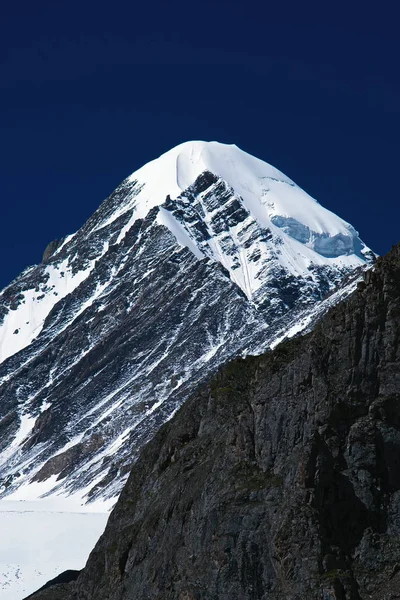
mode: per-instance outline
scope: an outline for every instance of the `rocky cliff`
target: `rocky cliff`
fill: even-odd
[[[111,515],[106,529],[76,582],[60,588],[54,587],[34,596],[35,600],[58,598],[65,600],[319,600],[393,600],[400,597],[400,244],[375,265],[350,299],[331,310],[310,335],[281,344],[274,352],[230,363],[192,397],[143,450]]]

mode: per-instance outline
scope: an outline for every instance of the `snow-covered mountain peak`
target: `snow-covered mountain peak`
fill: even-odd
[[[191,141],[180,144],[144,166],[131,175],[130,179],[145,183],[151,189],[153,202],[158,202],[162,203],[165,199],[165,191],[172,199],[176,197],[193,183],[199,175],[205,171],[209,171],[225,180],[238,192],[243,189],[255,187],[252,192],[258,194],[259,190],[258,178],[272,178],[290,184],[294,183],[277,169],[245,152],[234,145],[224,144],[217,142]]]
[[[314,267],[353,268],[364,264],[366,248],[353,227],[320,204],[275,167],[245,152],[236,146],[215,142],[191,141],[178,145],[133,173],[124,183],[132,190],[124,198],[125,204],[115,206],[112,213],[107,213],[105,221],[95,225],[97,229],[109,225],[129,211],[132,215],[120,235],[119,240],[138,218],[145,218],[151,209],[159,206],[157,222],[168,228],[182,246],[187,246],[198,259],[207,257],[222,264],[230,272],[231,278],[242,290],[252,300],[265,279],[265,268],[273,261],[294,277],[309,276]]]
[[[362,260],[362,245],[358,238],[358,234],[351,225],[324,207],[275,167],[245,152],[236,146],[215,142],[191,141],[179,145],[134,172],[126,181],[126,185],[134,185],[133,193],[125,198],[125,204],[117,206],[97,228],[109,225],[127,211],[134,209],[133,219],[144,218],[152,208],[163,205],[167,198],[174,200],[195,183],[198,177],[205,172],[210,172],[225,182],[233,191],[249,215],[263,228],[272,229],[277,228],[283,233],[326,258],[355,254]],[[192,243],[185,244],[199,256],[199,251],[194,250]]]
[[[240,194],[250,192],[254,195],[259,196],[262,189],[261,180],[266,178],[290,185],[295,184],[277,169],[241,150],[235,145],[224,144],[217,142],[189,141],[176,146],[156,159],[151,161],[135,172],[127,180],[136,181],[143,184],[144,188],[136,205],[137,216],[142,216],[155,206],[162,204],[167,196],[173,199],[177,197],[195,181],[203,172],[208,171],[223,179]]]
[[[13,355],[31,343],[40,333],[48,314],[61,299],[70,294],[89,276],[96,263],[112,246],[120,244],[139,221],[147,219],[152,210],[156,212],[155,222],[167,228],[181,247],[187,247],[197,259],[207,258],[228,270],[230,278],[248,298],[259,306],[263,304],[271,282],[293,277],[296,288],[301,278],[325,293],[332,290],[345,273],[368,262],[369,252],[353,227],[321,205],[276,168],[232,145],[215,142],[191,141],[179,145],[144,166],[128,177],[104,203],[82,229],[66,238],[53,254],[51,264],[41,265],[41,283],[28,288],[26,277],[17,302],[10,287],[0,293],[6,301],[3,315],[0,307],[0,362]],[[89,250],[85,259],[75,250],[83,245]],[[328,283],[321,288],[321,272]]]
[[[132,397],[141,405],[129,428],[129,435],[171,396],[178,405],[177,388],[183,399],[192,383],[239,351],[245,353],[263,350],[298,324],[298,318],[337,289],[369,262],[369,255],[353,227],[323,207],[276,168],[244,152],[235,145],[196,141],[179,145],[143,167],[122,182],[78,232],[50,245],[42,264],[27,270],[0,294],[0,392],[3,396],[3,416],[10,414],[10,421],[4,420],[11,440],[0,448],[0,470],[19,482],[36,468],[38,484],[60,471],[52,461],[41,471],[56,452],[67,462],[76,451],[82,458],[82,466],[93,453],[99,461],[115,452],[114,444],[127,447],[124,414],[130,411]],[[76,415],[68,412],[61,419],[63,379],[71,407],[71,385],[75,387]],[[120,427],[108,416],[121,405]],[[46,421],[53,415],[60,438]],[[98,477],[103,478],[105,469],[99,462]],[[25,466],[25,451],[29,456],[29,467]],[[86,474],[77,486],[83,487]],[[121,341],[125,335],[126,353]]]
[[[326,310],[354,289],[358,278],[372,256],[349,224],[324,208],[277,169],[234,146],[212,142],[185,142],[140,169],[121,183],[76,233],[48,244],[41,264],[27,269],[0,294],[0,495],[12,500],[33,500],[43,496],[99,500],[117,495],[139,450],[192,392],[221,365],[237,355],[257,354],[308,327]]]

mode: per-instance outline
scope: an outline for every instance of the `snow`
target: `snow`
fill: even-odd
[[[31,431],[37,418],[32,417],[28,414],[20,414],[20,426],[12,442],[1,454],[1,458],[0,467],[8,461],[8,460],[14,453],[23,441],[28,435]]]
[[[173,199],[180,195],[182,191],[189,187],[202,172],[208,170],[224,179],[237,191],[254,191],[254,182],[256,181],[256,195],[260,192],[259,176],[266,176],[281,180],[289,184],[293,183],[279,171],[270,165],[246,153],[234,145],[229,145],[212,142],[194,141],[184,143],[167,152],[157,159],[148,163],[143,167],[131,175],[130,179],[138,181],[145,184],[138,200],[137,211],[146,214],[150,208],[162,204],[168,194]]]
[[[230,271],[231,278],[251,300],[262,282],[258,276],[259,268],[248,256],[238,237],[244,224],[229,229],[228,233],[237,249],[236,257],[240,267],[233,269],[234,256],[226,253],[221,246],[218,236],[211,236],[206,249],[198,247],[185,224],[178,223],[172,214],[162,206],[168,196],[172,199],[176,198],[195,181],[200,174],[207,170],[222,178],[227,184],[248,213],[250,221],[256,222],[259,228],[268,229],[284,242],[278,262],[295,277],[309,275],[309,265],[327,265],[337,267],[356,267],[365,263],[357,233],[351,225],[321,205],[280,171],[271,165],[246,153],[235,145],[222,144],[217,142],[192,141],[181,144],[134,172],[128,179],[131,183],[138,182],[140,188],[104,222],[96,227],[100,228],[111,223],[127,210],[134,211],[119,237],[119,241],[136,219],[145,217],[150,209],[156,206],[160,207],[157,220],[171,231],[180,245],[189,248],[199,260],[206,255],[213,260],[218,261]],[[262,257],[268,259],[268,248],[266,244],[259,244]],[[205,208],[203,220],[208,227],[212,215]],[[202,204],[201,194],[199,200]]]
[[[72,240],[75,235],[76,234],[69,234],[71,235],[67,235],[66,237],[59,247],[55,250],[54,255],[59,253],[61,250],[63,248]]]
[[[315,305],[314,308],[284,331],[279,333],[277,337],[271,342],[269,346],[271,350],[275,349],[282,341],[292,338],[301,333],[305,333],[310,326],[318,319],[319,315],[324,313],[328,308],[334,306],[346,298],[356,290],[358,282],[362,280],[362,276],[357,277],[346,286],[334,293],[323,301]]]
[[[81,570],[84,566],[89,554],[105,527],[108,515],[103,505],[81,507],[70,501],[44,499],[40,501],[16,501],[4,500],[0,501],[0,595],[2,600],[21,600],[38,589],[48,581],[68,569]]]
[[[183,190],[190,186],[201,173],[207,170],[221,177],[242,197],[249,212],[262,224],[269,226],[271,216],[278,215],[290,216],[307,226],[316,233],[328,233],[333,236],[339,233],[348,234],[348,224],[333,213],[323,207],[285,175],[273,166],[245,152],[236,146],[212,142],[194,141],[181,144],[150,162],[130,176],[131,181],[137,180],[145,185],[135,201],[136,218],[143,218],[151,208],[163,204],[168,194],[173,199],[180,195]]]
[[[0,326],[0,363],[29,345],[41,332],[45,319],[57,302],[73,291],[89,274],[93,267],[95,261],[86,269],[72,275],[68,266],[66,259],[56,267],[50,265],[46,267],[47,281],[40,290],[30,289],[23,292],[23,299],[15,310],[9,310]]]
[[[131,183],[138,182],[139,186],[132,195],[109,216],[93,229],[100,229],[111,223],[127,210],[132,211],[132,216],[121,230],[117,240],[118,244],[136,220],[145,217],[150,209],[156,206],[161,207],[156,221],[168,228],[181,246],[187,247],[200,260],[206,256],[228,268],[232,279],[251,301],[262,283],[257,263],[251,261],[240,240],[241,226],[230,228],[228,233],[237,252],[236,256],[239,266],[233,269],[235,255],[228,255],[215,234],[208,242],[207,252],[196,243],[185,224],[179,223],[170,212],[162,206],[168,195],[174,200],[207,169],[225,180],[248,213],[250,221],[254,221],[262,229],[268,229],[284,242],[277,261],[295,277],[306,275],[311,264],[344,267],[355,267],[364,264],[363,246],[352,226],[325,208],[276,168],[232,145],[215,142],[193,141],[181,144],[139,169],[128,178]],[[42,290],[28,289],[23,292],[24,297],[16,309],[8,311],[0,327],[0,363],[27,346],[39,335],[47,316],[57,302],[75,289],[90,273],[94,265],[94,261],[85,269],[72,276],[66,260],[56,266],[48,265],[46,269],[48,280]],[[268,244],[258,244],[262,259],[269,259]],[[103,285],[75,316],[84,311],[103,290]],[[212,215],[204,209],[204,223],[209,227]],[[73,239],[76,234],[68,235],[56,253]],[[102,253],[108,249],[107,241]]]

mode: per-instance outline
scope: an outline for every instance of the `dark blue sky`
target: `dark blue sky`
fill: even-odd
[[[278,167],[327,207],[352,223],[375,252],[384,253],[400,239],[398,184],[400,86],[398,62],[400,51],[398,20],[393,3],[381,2],[368,9],[362,2],[274,2],[196,2],[111,2],[22,0],[18,3],[0,3],[0,191],[1,195],[0,288],[27,266],[39,261],[48,241],[75,231],[124,177],[146,162],[179,143],[193,138],[233,143]]]

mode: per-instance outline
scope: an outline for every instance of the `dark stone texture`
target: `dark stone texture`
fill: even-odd
[[[400,594],[400,254],[398,245],[388,256],[377,261],[376,269],[367,273],[365,281],[350,299],[331,310],[309,335],[282,344],[273,353],[233,361],[221,369],[208,385],[203,385],[142,450],[104,532],[77,581],[55,599],[76,600],[396,600]],[[49,598],[38,592],[34,600]]]
[[[47,246],[43,254],[42,263],[46,264],[50,261],[49,260],[54,253],[60,245],[62,242],[62,240],[60,241],[56,239],[56,240],[51,241]]]
[[[50,600],[56,600],[63,597],[63,593],[70,588],[67,584],[76,580],[80,572],[76,570],[67,570],[48,582],[37,591],[41,593],[42,598]],[[28,600],[36,594],[32,594],[27,597],[23,600]]]

